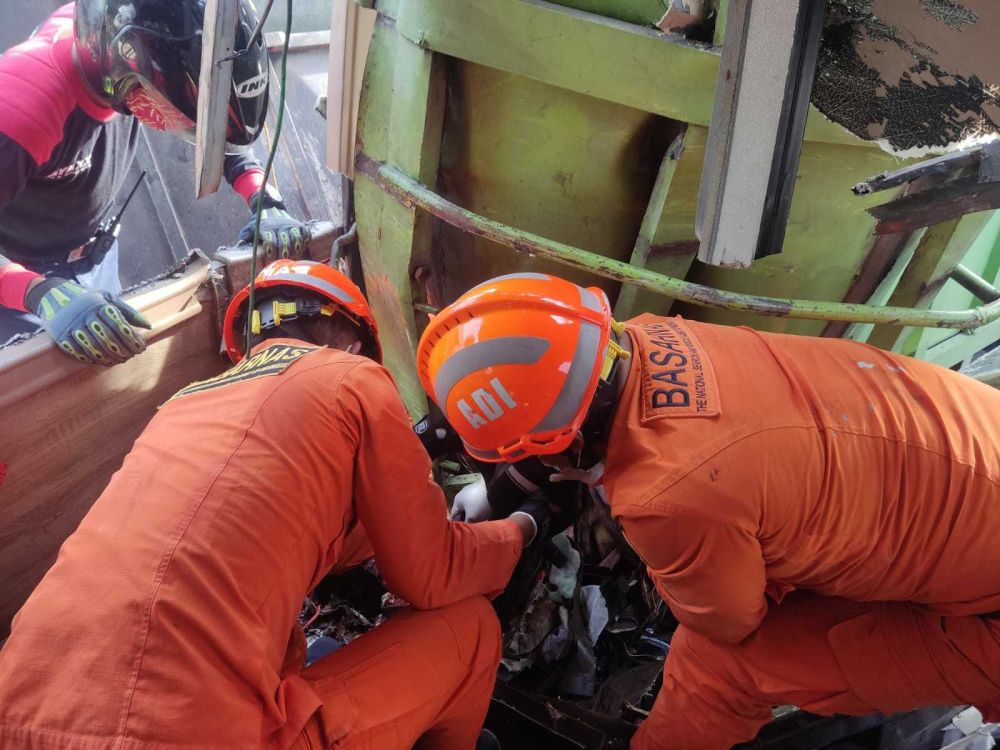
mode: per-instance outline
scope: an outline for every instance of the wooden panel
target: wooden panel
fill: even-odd
[[[218,190],[223,173],[227,124],[233,65],[232,61],[216,63],[232,55],[234,49],[239,4],[234,0],[206,0],[196,130],[195,178],[197,196],[201,198]]]
[[[190,268],[182,278],[165,283],[134,299],[154,324],[145,353],[112,369],[80,365],[65,357],[41,335],[0,355],[0,424],[17,426],[0,431],[0,462],[7,467],[7,477],[0,486],[0,639],[6,635],[10,619],[53,562],[60,546],[94,502],[158,406],[185,384],[220,373],[226,364],[218,353],[218,339],[208,291],[197,287],[207,276],[207,261]]]
[[[328,82],[327,115],[328,136],[327,141],[327,166],[352,178],[354,171],[354,152],[360,96],[365,65],[377,15],[374,10],[360,7],[352,0],[336,0],[333,4],[330,37],[330,64]]]

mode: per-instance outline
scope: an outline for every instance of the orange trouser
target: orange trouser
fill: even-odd
[[[631,742],[633,750],[722,750],[751,739],[770,718],[772,706],[790,704],[821,715],[887,713],[920,707],[972,704],[983,710],[988,720],[996,720],[1000,698],[1000,621],[973,616],[944,618],[907,603],[864,603],[800,593],[789,596],[780,606],[772,605],[758,630],[738,644],[718,644],[682,626],[674,636],[664,670],[664,684],[652,711]]]
[[[302,674],[323,702],[293,746],[294,750],[340,749],[389,750],[408,750],[412,747],[469,750],[474,747],[486,714],[500,658],[500,634],[498,621],[490,604],[483,597],[472,597],[447,607],[426,611],[408,610],[304,670]]]

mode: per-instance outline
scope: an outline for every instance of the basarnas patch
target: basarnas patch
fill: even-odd
[[[681,319],[671,318],[633,324],[633,330],[642,340],[639,348],[642,353],[641,372],[642,421],[666,417],[713,417],[722,413],[714,371],[699,342],[688,326]]]
[[[177,392],[169,401],[221,387],[262,377],[274,376],[282,373],[291,365],[305,355],[323,348],[312,346],[296,346],[281,344],[268,347],[245,359],[232,368],[213,378],[193,383]]]

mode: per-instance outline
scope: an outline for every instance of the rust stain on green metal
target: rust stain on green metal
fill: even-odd
[[[934,299],[955,266],[960,262],[989,220],[991,214],[978,212],[931,227],[926,231],[889,302],[893,305],[903,305],[921,308],[930,308]],[[878,326],[867,340],[871,344],[888,349],[896,348],[897,340],[901,346],[906,340],[899,328],[892,326]]]

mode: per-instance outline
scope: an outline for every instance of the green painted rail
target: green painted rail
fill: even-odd
[[[414,206],[461,230],[529,255],[542,257],[607,278],[630,284],[679,300],[700,306],[776,317],[971,330],[1000,319],[1000,301],[965,310],[938,311],[925,309],[778,298],[731,292],[685,281],[520,230],[465,209],[447,200],[426,186],[412,179],[393,166],[378,162],[361,153],[357,159],[357,169],[373,180],[388,194],[406,206]]]

